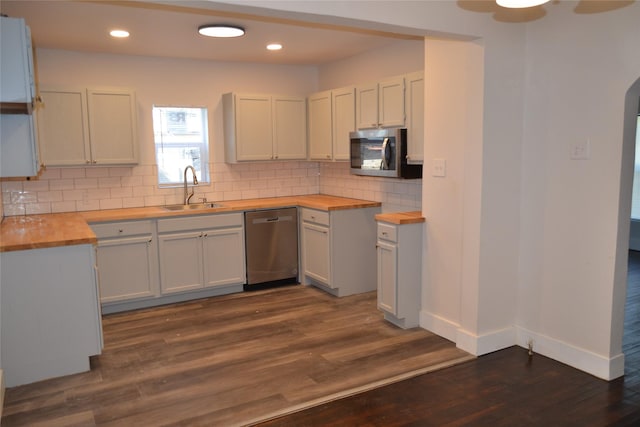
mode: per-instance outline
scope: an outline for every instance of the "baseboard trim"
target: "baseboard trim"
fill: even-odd
[[[459,325],[446,319],[421,309],[419,317],[419,325],[423,328],[453,342],[457,342],[457,340]]]
[[[516,327],[517,341],[517,345],[527,349],[531,342],[533,349],[533,354],[538,353],[545,356],[580,370],[599,378],[608,381],[615,379],[624,375],[624,371],[625,359],[622,353],[609,358],[544,335],[520,327]]]
[[[625,356],[621,353],[612,357],[606,357],[553,338],[517,326],[511,327],[481,335],[476,335],[468,331],[463,330],[460,325],[447,319],[422,310],[420,314],[420,327],[436,334],[455,343],[457,347],[475,356],[486,354],[515,345],[526,348],[532,343],[534,352],[555,360],[604,380],[610,381],[624,375]]]
[[[513,346],[515,343],[516,334],[513,326],[481,335],[476,335],[461,329],[458,330],[458,336],[456,342],[457,347],[474,355],[479,356]]]
[[[455,342],[457,347],[473,355],[478,356],[489,353],[515,345],[515,332],[513,327],[503,329],[479,336],[471,333],[460,328],[459,324],[450,321],[444,318],[422,310],[420,313],[420,327],[425,329],[451,341]]]

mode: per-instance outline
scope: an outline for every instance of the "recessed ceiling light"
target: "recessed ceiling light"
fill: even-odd
[[[210,37],[219,37],[226,38],[237,37],[241,36],[245,34],[245,30],[241,27],[233,25],[212,24],[200,26],[198,29],[199,34]]]
[[[277,43],[274,43],[267,45],[267,49],[272,51],[281,50],[283,46],[281,44]]]
[[[109,32],[112,37],[119,38],[125,38],[130,36],[128,35],[130,35],[128,31],[119,29],[116,29]]]
[[[496,3],[500,6],[508,8],[526,8],[541,5],[551,0],[496,0]]]

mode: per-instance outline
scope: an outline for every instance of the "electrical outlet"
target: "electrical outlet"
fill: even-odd
[[[444,159],[433,159],[432,167],[432,176],[435,177],[445,177],[446,175],[446,160]]]

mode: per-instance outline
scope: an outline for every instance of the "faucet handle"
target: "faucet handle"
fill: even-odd
[[[203,204],[206,203],[207,203],[207,199],[206,197],[202,197],[200,198],[199,198]]]

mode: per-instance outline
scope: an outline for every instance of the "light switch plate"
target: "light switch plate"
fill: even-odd
[[[571,150],[570,155],[570,160],[588,160],[590,157],[590,139],[586,139],[581,141],[575,142],[571,145],[570,150]]]
[[[446,160],[444,159],[433,159],[432,167],[432,176],[435,177],[445,177],[446,175]]]

